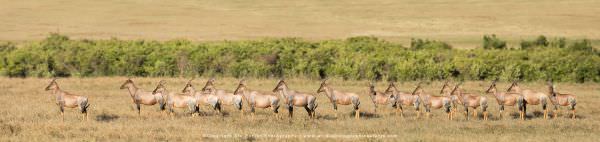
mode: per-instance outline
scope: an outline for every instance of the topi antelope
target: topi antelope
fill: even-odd
[[[575,120],[575,116],[576,96],[572,94],[565,94],[557,92],[556,91],[555,87],[551,81],[549,82],[548,83],[548,87],[550,96],[549,98],[552,103],[555,107],[554,115],[554,119],[558,117],[558,107],[561,106],[568,106],[571,108],[568,108],[572,111],[572,115],[571,118]]]
[[[188,108],[193,118],[194,114],[194,113],[198,112],[199,114],[199,108],[197,104],[196,98],[192,96],[178,93],[174,92],[170,92],[165,88],[166,81],[162,79],[152,93],[153,94],[159,94],[157,93],[164,94],[166,97],[166,105],[169,111],[169,115],[170,114],[172,118],[174,112],[173,108]]]
[[[457,97],[452,97],[451,94],[453,88],[450,86],[449,81],[445,81],[440,91],[440,94],[443,96],[448,96],[452,99],[451,104],[452,109],[450,113],[451,113],[451,116],[454,116],[454,113],[456,113],[458,108],[458,102]]]
[[[451,109],[451,98],[448,96],[434,96],[430,94],[425,93],[421,86],[421,81],[417,86],[412,93],[412,95],[418,95],[425,108],[427,118],[428,117],[430,117],[431,109],[437,109],[444,108],[446,113],[448,114],[448,119],[452,120],[452,117],[450,113]],[[417,112],[417,117],[419,117],[421,112]]]
[[[133,103],[135,104],[137,112],[138,112],[138,116],[140,116],[141,110],[141,105],[152,105],[159,104],[159,109],[162,111],[166,110],[165,109],[165,104],[166,104],[164,96],[160,94],[153,95],[152,92],[147,92],[140,88],[139,89],[129,77],[121,86],[120,89],[128,89],[128,91],[131,97]]]
[[[183,87],[182,93],[192,96],[197,99],[197,104],[198,104],[200,108],[200,105],[209,106],[213,108],[213,110],[217,110],[217,113],[222,114],[221,111],[222,110],[221,105],[222,105],[221,101],[218,96],[213,94],[212,92],[200,91],[196,91],[195,87],[193,86],[192,82],[193,78],[187,82],[187,83],[184,88]],[[240,104],[241,106],[241,101]]]
[[[359,96],[355,93],[340,92],[330,87],[329,87],[328,83],[326,83],[327,79],[323,80],[318,90],[317,89],[317,93],[325,92],[325,94],[329,99],[332,104],[334,109],[336,112],[335,114],[337,119],[337,104],[342,105],[348,105],[352,104],[355,111],[355,118],[359,120],[359,104],[360,106]]]
[[[65,107],[68,108],[74,108],[79,107],[79,109],[82,114],[82,119],[86,120],[87,122],[88,118],[88,109],[90,105],[88,102],[88,98],[84,96],[75,95],[65,91],[61,90],[59,86],[56,81],[55,77],[45,89],[46,91],[50,91],[51,90],[53,95],[56,97],[56,103],[59,107],[60,112],[62,121],[64,122],[64,111]]]
[[[252,114],[253,119],[255,116],[255,108],[261,108],[265,109],[271,107],[275,114],[275,117],[279,118],[278,112],[279,104],[279,98],[273,95],[270,95],[270,93],[265,93],[257,91],[251,90],[247,90],[247,86],[246,85],[245,80],[241,80],[238,85],[238,86],[234,92],[234,94],[238,95],[242,95],[243,98],[246,102],[250,108],[250,111]]]
[[[527,105],[541,105],[543,110],[544,110],[544,119],[548,119],[548,111],[547,107],[549,98],[547,94],[527,89],[521,90],[516,80],[511,85],[507,90],[509,92],[519,93],[523,95],[525,102],[524,100],[523,111],[524,115],[526,115]]]
[[[377,113],[377,109],[379,108],[379,105],[381,105],[384,107],[393,101],[393,98],[387,93],[379,92],[375,90],[375,87],[373,83],[371,81],[369,84],[368,96],[369,95],[374,105],[374,112]],[[385,111],[385,108],[384,109]],[[385,112],[384,113],[385,115]]]
[[[477,108],[480,107],[482,111],[484,120],[488,120],[488,114],[487,109],[488,105],[487,98],[483,96],[476,95],[468,93],[464,93],[462,89],[460,89],[460,85],[462,85],[462,81],[461,83],[457,84],[451,92],[450,94],[453,99],[451,100],[456,100],[456,104],[461,105],[464,107],[465,111],[465,116],[468,121],[468,116],[469,108],[473,108],[473,115],[476,119],[478,117],[477,112]]]
[[[410,93],[406,92],[400,92],[396,87],[394,82],[390,82],[389,86],[388,87],[385,91],[385,93],[391,93],[391,97],[393,101],[392,103],[395,108],[400,112],[401,117],[404,117],[403,112],[403,105],[409,106],[412,105],[415,107],[415,111],[418,112],[419,110],[420,100],[418,95],[414,95]]]
[[[292,118],[293,114],[293,108],[296,107],[303,107],[306,109],[309,118],[315,118],[315,110],[317,106],[316,99],[316,97],[312,95],[305,93],[297,92],[299,91],[290,90],[286,82],[282,79],[280,79],[277,84],[273,90],[274,93],[279,93],[281,98],[282,98],[285,105],[287,105],[289,113],[289,117]]]
[[[502,117],[505,106],[515,106],[515,104],[516,104],[519,111],[520,119],[524,120],[525,116],[523,111],[524,101],[524,97],[519,93],[503,92],[499,92],[496,86],[496,84],[497,80],[494,80],[490,86],[486,91],[485,93],[492,94],[496,99],[498,103],[499,107],[499,115],[501,119]]]
[[[210,78],[202,89],[203,92],[219,97],[218,98],[220,106],[225,105],[230,105],[234,106],[238,111],[239,109],[243,115],[242,106],[242,96],[238,95],[234,95],[234,93],[219,89],[216,89],[215,85],[214,84],[215,78]],[[191,86],[191,83],[187,82],[189,83],[187,84]]]

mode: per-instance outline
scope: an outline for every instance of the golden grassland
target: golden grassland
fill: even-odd
[[[152,1],[142,0],[80,0],[76,1],[56,0],[0,0],[0,40],[13,40],[18,41],[39,40],[45,38],[49,32],[58,32],[76,38],[106,39],[113,37],[125,39],[145,39],[166,40],[180,38],[195,40],[225,40],[254,39],[268,37],[300,37],[310,39],[338,39],[352,36],[371,35],[409,44],[410,38],[427,38],[447,41],[454,46],[465,48],[479,46],[483,34],[497,34],[510,41],[517,41],[539,35],[544,35],[552,37],[561,36],[572,38],[583,38],[600,39],[600,1],[590,0],[565,1],[561,0],[479,0],[475,1],[455,0],[436,0],[432,1],[412,0],[379,0],[371,1],[349,0],[316,0],[294,1],[265,0],[257,1],[235,0],[214,1],[204,0],[180,0],[174,1],[156,0]]]
[[[416,119],[412,106],[406,108],[405,118],[393,115],[391,106],[384,107],[387,113],[373,114],[373,105],[365,94],[367,81],[344,81],[333,79],[330,83],[335,89],[359,93],[361,98],[361,120],[355,120],[352,116],[352,108],[348,106],[339,106],[340,118],[335,118],[332,106],[324,95],[315,93],[320,81],[303,79],[288,79],[290,88],[304,92],[316,94],[318,104],[316,120],[308,120],[304,109],[297,107],[294,118],[290,119],[286,117],[279,119],[274,118],[271,111],[258,109],[256,120],[250,120],[247,114],[244,118],[230,106],[225,106],[226,116],[220,117],[208,112],[200,117],[191,118],[185,114],[186,110],[178,110],[175,120],[161,115],[157,106],[142,106],[142,117],[137,116],[127,91],[118,89],[126,78],[122,77],[100,77],[98,78],[62,78],[57,81],[62,89],[72,93],[88,96],[91,104],[89,121],[82,122],[79,113],[73,109],[67,109],[65,122],[61,124],[58,108],[49,92],[43,90],[51,79],[39,78],[0,78],[0,141],[174,141],[266,140],[271,138],[256,136],[261,134],[284,135],[391,135],[391,138],[337,138],[337,140],[427,141],[474,141],[478,140],[497,141],[593,141],[600,139],[600,106],[596,106],[600,101],[600,86],[596,83],[577,84],[569,83],[556,83],[558,91],[577,94],[578,99],[576,120],[569,119],[564,107],[558,118],[544,120],[541,115],[541,106],[529,106],[528,120],[524,121],[517,120],[516,108],[508,107],[507,111],[512,113],[512,118],[498,119],[498,104],[491,95],[482,94],[490,82],[476,81],[466,82],[463,88],[471,92],[481,94],[491,99],[489,108],[491,121],[473,120],[466,121],[462,115],[458,115],[458,120],[449,121],[441,110],[435,110],[431,119]],[[250,79],[246,81],[252,89],[270,91],[277,81],[273,79]],[[151,90],[161,78],[133,78],[137,85],[146,90]],[[186,78],[164,78],[168,82],[167,87],[172,91],[180,91],[187,80]],[[216,84],[220,89],[233,90],[237,83],[237,78],[218,78]],[[313,138],[291,137],[273,139],[296,141],[335,140],[331,138]],[[541,82],[523,83],[525,87],[540,91],[546,91],[545,85]],[[427,92],[436,94],[443,82],[430,82],[425,88]],[[402,91],[411,91],[417,82],[404,82],[398,84]],[[242,136],[222,139],[205,137],[211,135],[222,135],[235,134]],[[196,87],[201,87],[207,78],[199,78],[194,81]],[[377,90],[383,90],[387,83],[377,82]],[[504,82],[499,84],[500,89],[506,89],[509,84]],[[283,116],[287,116],[287,111],[282,107],[279,112]]]

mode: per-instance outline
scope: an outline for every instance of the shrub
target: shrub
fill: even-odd
[[[411,39],[411,46],[410,48],[415,50],[430,49],[451,49],[452,47],[448,44],[444,42],[438,41],[433,40],[433,41],[428,40],[416,39]]]
[[[549,42],[545,36],[541,35],[534,40],[532,41],[521,41],[520,46],[521,44],[521,49],[529,49],[535,47],[548,47],[550,43]],[[553,45],[557,46],[561,46],[560,43],[565,41],[560,41],[560,38],[559,41]]]
[[[484,35],[483,38],[483,43],[482,47],[485,49],[505,49],[507,48],[506,41],[502,40],[498,38],[497,38],[495,34],[491,34],[493,35]]]
[[[315,79],[333,77],[355,80],[365,79],[372,80],[440,80],[453,78],[463,80],[488,80],[498,78],[505,80],[521,79],[531,81],[553,79],[557,81],[586,82],[591,81],[600,82],[600,55],[592,46],[589,40],[576,40],[569,42],[563,38],[548,41],[538,38],[534,44],[560,47],[564,46],[567,48],[535,48],[531,50],[486,50],[490,49],[502,49],[506,46],[491,46],[485,49],[461,50],[453,49],[445,42],[416,39],[412,40],[411,48],[405,48],[401,45],[372,37],[355,37],[342,40],[307,41],[296,38],[286,38],[240,41],[193,42],[185,40],[157,41],[133,40],[72,40],[63,35],[53,34],[46,39],[38,42],[28,42],[18,45],[7,43],[0,43],[0,72],[2,76],[17,77],[88,76],[191,76],[199,75],[214,76],[252,77],[306,77]],[[501,41],[494,36],[486,36],[489,42]]]

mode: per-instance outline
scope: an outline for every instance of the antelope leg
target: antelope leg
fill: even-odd
[[[488,120],[488,112],[486,111],[482,112],[484,113],[484,120]]]
[[[337,109],[335,109],[334,114],[336,118],[337,120],[338,118],[338,114]]]
[[[355,112],[355,117],[358,121],[359,117],[359,111],[360,113],[359,109],[356,109]]]
[[[240,111],[240,115],[243,119],[244,115],[244,110],[242,108]]]

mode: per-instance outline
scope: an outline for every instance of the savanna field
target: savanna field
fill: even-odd
[[[315,93],[321,82],[304,79],[288,79],[289,88],[315,94],[319,105],[316,120],[309,120],[305,109],[294,109],[297,111],[292,119],[285,117],[278,119],[274,118],[270,109],[264,110],[258,109],[255,121],[250,119],[249,115],[242,117],[237,110],[233,110],[231,106],[224,106],[225,116],[221,117],[209,111],[201,117],[190,118],[185,109],[176,109],[177,114],[174,120],[161,114],[157,106],[143,106],[141,118],[138,117],[127,91],[118,88],[128,78],[118,77],[101,77],[99,78],[70,78],[57,80],[64,90],[74,93],[89,96],[91,104],[89,122],[83,122],[79,113],[74,109],[67,109],[65,122],[61,123],[58,109],[50,93],[43,90],[51,79],[36,78],[18,79],[2,78],[2,118],[2,141],[60,141],[64,140],[75,141],[162,141],[170,140],[181,141],[219,141],[224,139],[210,138],[211,135],[242,135],[224,140],[266,140],[267,138],[259,136],[265,134],[298,136],[290,138],[274,138],[280,140],[311,141],[316,139],[300,137],[303,135],[386,135],[391,138],[335,138],[344,140],[421,141],[450,141],[477,140],[510,141],[516,140],[531,141],[594,141],[599,138],[599,108],[594,104],[600,100],[597,95],[600,91],[597,83],[576,84],[572,83],[556,83],[559,92],[568,92],[578,95],[577,119],[571,121],[566,108],[561,108],[559,117],[543,120],[540,106],[530,106],[526,121],[519,121],[516,107],[507,107],[506,111],[512,115],[503,119],[498,118],[498,106],[491,95],[483,94],[491,82],[477,81],[467,82],[462,87],[468,91],[491,98],[489,107],[490,121],[481,121],[481,112],[477,120],[466,120],[462,114],[457,115],[457,119],[452,121],[446,119],[446,114],[439,110],[434,110],[431,119],[422,118],[416,119],[413,107],[407,107],[404,118],[394,115],[392,107],[388,106],[374,114],[374,107],[366,93],[366,81],[351,81],[331,80],[330,84],[337,89],[360,93],[361,105],[361,120],[354,120],[351,106],[339,106],[340,115],[336,118],[331,104],[324,95]],[[168,82],[168,89],[175,91],[182,89],[188,78],[134,78],[139,87],[148,90],[153,89],[159,80],[164,79]],[[248,79],[249,88],[264,91],[271,91],[276,84],[275,79]],[[236,86],[238,80],[233,78],[218,78],[216,84],[220,89],[233,90]],[[443,82],[431,82],[425,85],[426,92],[437,94]],[[525,87],[540,91],[546,91],[545,84],[536,82],[522,84]],[[397,84],[401,91],[411,91],[417,82],[402,82]],[[387,83],[378,81],[376,89],[381,91],[387,87]],[[202,86],[207,79],[199,78],[193,83],[197,86]],[[498,84],[499,89],[505,89],[510,84],[503,82]],[[287,110],[280,108],[280,114],[287,117]],[[317,140],[336,140],[332,138],[321,138]],[[202,111],[210,110],[203,106]],[[243,109],[248,110],[247,105]]]
[[[291,2],[274,0],[254,1],[229,0],[225,1],[186,0],[164,1],[129,0],[82,1],[54,0],[41,1],[29,0],[16,1],[0,0],[0,141],[578,141],[600,141],[600,66],[600,1],[594,0],[564,1],[560,0],[498,1],[492,0],[470,1],[458,0],[436,1],[402,0],[350,1],[333,1],[312,0]],[[295,107],[293,118],[288,118],[288,109],[279,101],[279,119],[271,109],[256,109],[256,118],[252,119],[247,101],[243,102],[244,115],[230,105],[223,105],[223,115],[219,115],[207,106],[200,107],[200,116],[191,117],[186,109],[176,108],[174,119],[161,112],[158,105],[142,105],[139,117],[128,90],[119,88],[129,78],[142,90],[152,92],[162,79],[166,81],[166,90],[180,93],[190,78],[198,91],[209,79],[214,77],[216,88],[233,92],[242,78],[246,80],[247,89],[271,93],[280,78],[285,78],[289,89],[315,95],[317,106],[315,119],[309,119],[305,108]],[[460,107],[455,119],[449,121],[443,109],[433,109],[431,118],[425,118],[425,108],[421,105],[421,117],[417,119],[414,107],[404,105],[404,117],[400,117],[390,103],[376,110],[369,93],[369,82],[373,82],[377,91],[383,92],[388,86],[389,81],[395,81],[400,92],[412,92],[420,81],[426,94],[440,95],[440,90],[445,81],[450,81],[452,87],[463,81],[462,90],[488,99],[489,120],[484,120],[480,109],[477,117],[467,120]],[[548,105],[550,119],[544,120],[541,105],[527,105],[526,120],[520,120],[517,106],[506,106],[504,119],[499,117],[499,106],[494,95],[485,93],[495,79],[499,91],[506,91],[513,81],[518,81],[522,89],[529,89],[548,94],[547,81],[553,81],[557,92],[573,94],[577,97],[576,119],[571,119],[568,106],[560,106],[558,117],[554,117],[554,105]],[[84,122],[78,109],[67,108],[62,122],[55,95],[45,89],[54,77],[62,91],[89,97],[89,120]],[[323,79],[328,79],[329,86],[336,90],[357,93],[360,100],[360,120],[355,120],[352,105],[338,105],[337,113],[326,94],[317,92]]]

